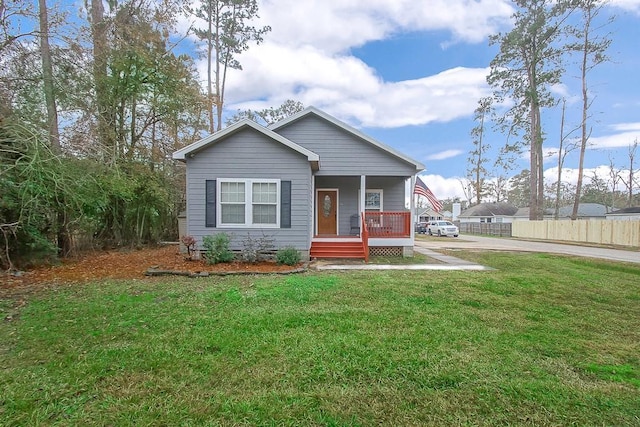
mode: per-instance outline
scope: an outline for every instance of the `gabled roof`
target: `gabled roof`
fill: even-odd
[[[607,214],[608,215],[616,215],[629,214],[633,214],[635,213],[640,214],[640,207],[627,207],[629,208],[625,208],[614,211]]]
[[[482,203],[467,209],[457,217],[485,217],[508,216],[513,216],[518,210],[518,208],[508,203]]]
[[[312,169],[319,170],[319,156],[315,153],[297,144],[267,128],[247,119],[245,119],[217,132],[212,134],[173,153],[172,158],[178,160],[185,161],[187,157],[193,156],[198,152],[242,130],[249,128],[253,129],[291,149],[307,157],[308,161],[312,164]]]
[[[376,140],[347,124],[324,112],[312,106],[269,126],[269,129],[276,131],[285,127],[301,119],[310,115],[314,115],[323,119],[370,144],[387,153],[415,166],[417,171],[421,171],[425,169],[424,164],[413,159],[396,150],[391,147]]]
[[[607,206],[601,204],[595,203],[579,203],[578,208],[577,217],[602,217],[604,218],[609,209]],[[567,205],[559,208],[559,212],[558,216],[562,218],[571,217],[573,210],[573,205]],[[552,215],[554,214],[554,209],[548,209],[544,212]]]
[[[451,217],[452,213],[449,211],[445,210],[438,212],[436,211],[432,208],[418,208],[418,216],[430,215],[429,216],[439,215],[443,217]]]

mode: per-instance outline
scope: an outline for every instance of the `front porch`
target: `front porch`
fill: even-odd
[[[347,258],[368,260],[370,254],[392,254],[400,256],[412,256],[413,240],[413,233],[411,225],[411,213],[406,211],[398,212],[364,212],[352,219],[350,227],[351,233],[347,235],[339,235],[317,234],[313,236],[310,251],[311,258]]]
[[[412,176],[369,176],[365,175],[347,176],[314,175],[312,183],[314,188],[312,201],[313,219],[310,254],[311,258],[351,258],[366,259],[378,250],[369,248],[387,248],[386,253],[396,253],[400,256],[412,256],[414,233],[411,216],[412,206],[406,207],[406,200],[414,201],[408,192],[415,180]]]
[[[411,213],[408,211],[400,211],[398,212],[364,212],[364,223],[368,231],[369,238],[412,238],[411,221]]]

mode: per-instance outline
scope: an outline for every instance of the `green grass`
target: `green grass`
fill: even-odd
[[[446,239],[451,239],[455,241],[464,241],[464,236],[461,237],[443,236],[440,237],[436,235],[422,234],[416,234],[415,236],[416,240],[426,241],[441,242],[446,241]]]
[[[289,276],[256,276],[93,283],[33,294],[24,301],[1,299],[0,316],[12,319],[0,322],[0,425],[333,425],[639,425],[640,417],[640,267],[539,254],[455,253],[499,270],[487,272],[389,271],[326,272]]]

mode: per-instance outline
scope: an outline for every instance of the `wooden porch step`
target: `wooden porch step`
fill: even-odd
[[[364,259],[365,256],[361,242],[337,242],[312,242],[310,253],[311,258],[343,258]]]

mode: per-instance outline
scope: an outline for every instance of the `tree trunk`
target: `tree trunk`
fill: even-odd
[[[129,132],[130,134],[130,140],[129,149],[127,155],[128,161],[134,158],[137,141],[138,137],[137,136],[136,127],[137,123],[136,119],[137,111],[137,97],[135,93],[132,95],[131,106],[131,119]]]
[[[42,66],[45,100],[47,111],[47,118],[49,141],[51,148],[56,154],[60,154],[60,146],[57,109],[54,86],[51,53],[49,42],[49,34],[48,13],[46,0],[39,0],[40,45],[40,49]]]
[[[215,96],[214,101],[216,108],[216,114],[218,119],[217,130],[221,130],[222,125],[221,121],[222,113],[222,104],[221,83],[222,85],[220,70],[220,63],[222,55],[221,51],[223,44],[221,40],[221,33],[220,10],[216,10],[216,20],[214,41],[216,54],[215,55]],[[216,1],[216,8],[219,7]]]
[[[101,146],[105,160],[111,163],[115,163],[118,157],[113,130],[114,120],[112,112],[109,105],[109,98],[107,82],[108,49],[107,32],[107,24],[104,17],[104,10],[102,0],[91,0],[91,30],[93,45],[93,76],[95,88],[96,104],[97,107],[98,141]]]
[[[587,124],[588,102],[588,94],[586,76],[587,70],[588,48],[589,20],[587,20],[584,32],[582,64],[581,65],[582,95],[583,105],[582,105],[581,140],[576,191],[571,217],[572,221],[577,219],[583,183],[584,167],[584,160],[587,142]]]
[[[536,115],[536,144],[538,168],[537,194],[537,205],[538,209],[537,214],[537,220],[544,220],[544,203],[545,199],[544,194],[544,163],[542,146],[543,146],[541,118],[540,108],[537,104]]]
[[[540,108],[537,91],[536,58],[535,56],[536,48],[535,40],[530,45],[523,48],[523,57],[527,58],[526,62],[528,83],[530,94],[529,129],[530,141],[530,205],[529,220],[542,220],[542,199],[540,196],[540,182],[543,188],[543,178],[541,175],[542,163],[541,159],[542,147],[541,133],[540,112]]]
[[[484,127],[484,111],[482,114],[480,126],[480,131],[478,143],[478,161],[476,171],[476,192],[477,204],[481,204],[481,193],[482,187],[480,178],[481,172],[480,170],[482,166],[482,154],[483,156],[482,150]]]
[[[559,208],[561,189],[561,181],[563,162],[563,153],[564,131],[565,114],[566,106],[566,100],[563,98],[561,121],[560,136],[558,154],[558,166],[556,186],[556,197],[554,205],[554,218],[557,220],[559,216]]]
[[[213,134],[215,130],[214,114],[213,109],[215,104],[213,91],[212,87],[213,83],[212,74],[212,64],[214,43],[212,29],[213,31],[213,19],[212,2],[209,0],[209,8],[207,42],[207,104],[209,123],[209,133]]]
[[[636,139],[633,144],[629,145],[629,173],[628,190],[628,194],[627,207],[633,207],[633,191],[635,182],[634,171],[634,163],[636,150],[638,146],[638,140]]]
[[[530,120],[530,139],[530,169],[530,220],[542,220],[542,204],[544,197],[544,183],[543,176],[542,147],[540,113],[540,108],[534,95],[531,103]]]
[[[49,42],[49,33],[48,12],[46,0],[39,0],[40,49],[41,57],[45,100],[47,111],[47,123],[49,143],[51,149],[56,155],[60,155],[61,151],[58,122],[57,107],[54,85],[51,52]],[[56,214],[57,230],[57,244],[60,255],[65,256],[71,252],[72,247],[72,243],[66,218],[64,195],[60,195]]]
[[[530,171],[529,184],[530,188],[529,203],[529,220],[537,220],[537,158],[536,151],[534,147],[534,143],[535,142],[531,141],[532,146],[530,148]],[[533,111],[530,113],[533,114]]]
[[[587,131],[587,123],[589,106],[587,81],[588,61],[590,50],[589,36],[590,32],[591,24],[594,15],[592,9],[594,5],[591,3],[586,3],[584,11],[584,25],[582,45],[581,77],[582,89],[582,108],[581,137],[580,152],[578,170],[578,177],[574,202],[571,218],[573,220],[577,219],[583,184],[584,174],[584,160],[588,138]]]

